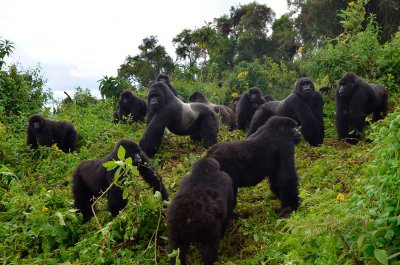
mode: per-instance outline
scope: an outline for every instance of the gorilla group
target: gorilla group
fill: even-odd
[[[66,121],[52,121],[44,118],[40,115],[36,114],[29,117],[27,132],[27,145],[34,149],[37,149],[39,145],[50,147],[55,144],[65,153],[73,151],[75,149],[77,142],[77,132],[73,125]]]
[[[143,121],[145,117],[147,112],[147,108],[146,101],[138,97],[128,90],[126,90],[121,93],[117,106],[116,110],[114,113],[114,122],[121,121],[131,124],[132,122]]]
[[[373,114],[373,118],[372,121],[376,121],[386,116],[388,108],[388,94],[386,90],[383,86],[367,83],[352,72],[348,72],[343,76],[339,82],[339,85],[336,91],[336,125],[339,139],[346,139],[346,141],[352,144],[356,144],[361,137],[367,115]]]
[[[190,135],[192,140],[203,140],[203,146],[207,148],[217,142],[217,137],[219,129],[219,121],[214,111],[206,105],[202,103],[184,103],[175,96],[164,82],[155,82],[149,87],[148,100],[148,106],[153,115],[146,128],[142,139],[139,144],[142,149],[149,157],[153,157],[157,151],[161,143],[165,128],[174,133],[180,135]]]
[[[214,158],[203,158],[194,163],[190,174],[183,179],[176,195],[170,204],[167,211],[167,217],[168,237],[171,251],[180,248],[180,260],[181,264],[185,265],[187,252],[191,242],[201,243],[201,257],[203,264],[212,264],[217,260],[219,240],[223,237],[225,229],[232,214],[233,206],[233,198],[232,181],[228,174],[220,169],[219,163]],[[170,263],[175,265],[175,259]]]
[[[295,167],[294,152],[294,145],[301,140],[301,136],[296,128],[297,124],[294,120],[284,117],[275,116],[270,119],[253,134],[247,139],[234,142],[227,142],[215,145],[210,148],[206,157],[212,157],[218,161],[222,170],[228,173],[232,179],[234,192],[234,205],[236,205],[236,199],[238,187],[243,187],[254,186],[263,180],[267,177],[270,183],[271,190],[276,194],[281,203],[280,216],[285,217],[289,216],[291,212],[297,209],[299,205],[298,190],[298,179]]]
[[[106,161],[118,160],[117,152],[121,145],[126,151],[126,158],[132,158],[132,165],[136,166],[143,179],[152,187],[154,191],[160,191],[163,200],[168,200],[168,195],[166,189],[162,182],[162,178],[157,173],[155,169],[151,164],[149,159],[146,155],[140,148],[138,144],[132,141],[124,139],[118,142],[114,150],[104,157],[94,160],[84,161],[78,165],[73,175],[73,183],[72,188],[75,207],[80,210],[83,216],[83,222],[86,223],[93,215],[91,207],[92,199],[98,196],[108,188],[113,181],[115,170],[108,171],[103,165]],[[123,191],[119,186],[113,185],[108,192],[108,207],[113,217],[117,216],[120,211],[126,206],[127,202],[122,195]]]
[[[301,132],[305,140],[313,146],[317,146],[323,143],[324,134],[323,113],[323,100],[321,94],[315,91],[314,83],[309,78],[300,78],[296,83],[295,88],[292,93],[285,99],[281,101],[271,101],[264,104],[257,110],[252,119],[248,133],[248,136],[252,134],[267,120],[271,117],[271,111],[275,113],[275,115],[292,118],[301,126]]]
[[[235,129],[236,125],[236,118],[235,114],[233,110],[227,106],[223,105],[218,105],[210,103],[204,95],[200,92],[196,91],[189,98],[189,102],[198,102],[203,103],[211,107],[215,112],[221,116],[221,122],[226,125],[232,130]]]

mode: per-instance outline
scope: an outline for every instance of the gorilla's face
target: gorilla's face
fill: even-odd
[[[132,141],[124,139],[125,140],[122,140],[117,144],[116,151],[118,151],[120,145],[121,146],[125,149],[125,157],[128,158],[128,157],[132,158],[132,165],[136,166],[140,164],[142,161],[140,154],[141,150],[138,144]]]
[[[339,83],[338,92],[339,96],[345,98],[347,98],[351,96],[353,92],[355,83],[354,85],[354,83],[353,80],[347,80],[343,78],[342,78]]]
[[[300,132],[297,128],[297,122],[290,118],[277,116],[273,116],[267,123],[267,130],[272,131],[276,131],[277,135],[280,135],[288,138],[296,144],[300,142],[302,140],[302,136]]]
[[[29,122],[29,126],[32,131],[36,132],[40,132],[42,130],[44,123],[44,118],[40,115],[34,115],[30,117]]]
[[[148,100],[148,105],[151,111],[156,113],[160,111],[164,106],[167,101],[167,97],[168,95],[165,93],[170,93],[171,95],[169,96],[173,97],[175,97],[174,96],[165,83],[159,81],[152,84],[149,91]]]
[[[253,104],[259,104],[261,99],[261,91],[259,89],[255,88],[251,88],[248,93],[250,102]]]
[[[121,95],[122,102],[125,104],[127,104],[133,102],[133,98],[134,98],[132,93],[129,91],[124,91]]]
[[[301,78],[297,83],[296,88],[296,92],[302,96],[304,98],[308,98],[312,96],[315,91],[314,85],[312,81],[307,78]]]

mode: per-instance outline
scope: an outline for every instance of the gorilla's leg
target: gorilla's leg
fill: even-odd
[[[339,139],[346,139],[348,136],[349,128],[349,124],[348,117],[347,117],[344,115],[337,115],[336,118],[336,125]]]
[[[108,196],[108,207],[113,217],[116,217],[119,213],[127,204],[127,200],[123,199],[123,190],[120,188],[114,185],[110,188]]]
[[[201,246],[201,255],[202,263],[206,265],[211,265],[217,260],[218,254],[218,244],[219,240],[217,239],[213,239],[206,243],[202,243]]]
[[[93,212],[91,208],[92,201],[93,195],[89,189],[87,189],[83,182],[80,179],[79,175],[77,176],[73,176],[75,177],[73,185],[73,189],[74,201],[75,208],[79,209],[81,212],[83,216],[83,223],[85,223],[90,220],[90,219],[93,215]]]
[[[203,145],[206,149],[212,145],[217,143],[217,139],[219,128],[219,123],[217,118],[216,115],[213,115],[209,114],[211,115],[206,115],[202,117],[201,118],[201,122],[200,129],[203,141]]]
[[[295,179],[292,179],[285,181],[285,183],[280,183],[278,189],[278,197],[281,202],[281,206],[279,216],[285,218],[290,216],[291,212],[297,209],[299,205],[299,201],[297,184],[297,180]]]

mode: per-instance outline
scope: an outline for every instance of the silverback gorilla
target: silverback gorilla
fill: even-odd
[[[226,172],[220,170],[220,165],[214,158],[203,158],[194,163],[190,174],[183,179],[178,191],[176,195],[170,204],[167,211],[167,217],[168,237],[171,251],[178,248],[180,249],[180,261],[182,265],[186,265],[186,257],[190,242],[201,243],[201,256],[203,264],[212,264],[217,260],[218,252],[218,244],[224,233],[229,220],[232,215],[233,205],[233,199],[232,180]],[[170,262],[175,265],[175,258]]]
[[[292,93],[285,99],[281,101],[271,101],[266,103],[255,112],[248,132],[248,136],[255,132],[259,126],[263,124],[271,115],[268,111],[274,111],[275,115],[292,118],[301,126],[301,132],[304,138],[310,145],[315,146],[322,145],[324,136],[323,111],[323,99],[320,93],[316,92],[313,82],[307,78],[300,78],[296,83],[295,88]]]
[[[146,101],[138,97],[128,90],[126,90],[121,93],[114,116],[114,122],[121,121],[128,122],[126,123],[131,124],[132,122],[143,121],[145,117],[147,112],[147,108]]]
[[[66,121],[52,121],[44,118],[40,115],[37,114],[30,116],[27,129],[27,145],[34,149],[37,149],[39,145],[50,147],[55,144],[64,152],[70,152],[74,150],[76,146],[77,142],[77,132],[73,125]]]
[[[194,140],[202,140],[205,149],[217,142],[217,138],[219,127],[219,121],[214,111],[206,105],[202,103],[185,103],[181,101],[175,96],[164,82],[155,82],[149,87],[148,102],[149,110],[154,114],[145,131],[142,139],[140,142],[140,147],[149,157],[153,157],[157,151],[161,143],[165,128],[177,135],[189,135]]]
[[[138,144],[132,141],[124,139],[118,142],[114,150],[104,157],[99,159],[84,161],[78,165],[73,175],[73,181],[72,190],[76,208],[80,210],[83,215],[83,222],[86,223],[93,215],[91,207],[92,199],[98,196],[109,187],[113,181],[115,170],[108,171],[103,165],[105,162],[118,159],[117,153],[120,146],[124,147],[126,154],[126,158],[132,158],[132,165],[136,166],[143,179],[152,187],[154,191],[160,191],[163,200],[168,200],[168,195],[166,189],[162,182],[162,178],[157,173],[155,169],[151,164],[149,159],[141,149]],[[126,206],[127,202],[122,196],[123,190],[114,184],[108,192],[108,207],[113,217],[117,216],[120,211]]]
[[[367,83],[352,72],[348,72],[343,76],[339,82],[339,85],[336,91],[336,125],[339,139],[346,139],[346,141],[352,144],[356,144],[361,137],[365,123],[366,116],[372,113],[374,122],[385,117],[388,109],[388,94],[386,90],[383,86]]]
[[[203,103],[211,107],[215,112],[221,116],[221,122],[226,125],[232,130],[235,129],[236,125],[236,118],[235,114],[233,110],[227,106],[223,105],[217,105],[209,102],[207,98],[200,92],[196,91],[189,98],[189,102],[198,102]]]
[[[221,169],[229,174],[233,181],[234,199],[234,205],[236,205],[236,200],[238,187],[242,187],[255,186],[267,177],[269,181],[271,189],[277,196],[281,202],[280,213],[280,217],[286,217],[299,206],[298,189],[298,179],[295,167],[294,152],[294,145],[301,140],[301,134],[296,130],[297,123],[290,118],[274,116],[270,119],[253,134],[247,139],[235,142],[226,142],[212,146],[209,150],[207,156],[215,159],[219,162]]]
[[[240,98],[237,104],[236,110],[237,124],[238,129],[243,130],[245,130],[249,125],[254,114],[260,105],[261,105],[267,101],[262,97],[261,91],[259,88],[253,87],[254,88],[250,88],[248,92],[244,93]]]

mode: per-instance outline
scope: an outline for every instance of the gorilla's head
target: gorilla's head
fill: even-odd
[[[149,89],[148,100],[148,105],[151,111],[156,113],[160,111],[164,106],[166,104],[171,101],[173,101],[175,97],[171,91],[165,83],[161,81],[157,81],[152,83]]]
[[[40,132],[43,128],[45,121],[45,120],[41,115],[37,114],[33,115],[29,118],[29,127],[32,131],[36,132]]]
[[[298,79],[297,83],[296,81],[295,92],[298,94],[302,97],[304,98],[308,98],[312,96],[315,92],[315,88],[313,82],[308,78],[303,77],[303,78]]]
[[[157,76],[156,81],[160,81],[165,82],[168,86],[172,85],[170,83],[170,79],[168,75],[161,73]]]
[[[207,103],[208,101],[204,95],[200,92],[197,91],[193,93],[189,98],[189,102],[194,102]]]
[[[282,137],[291,140],[295,145],[301,141],[302,137],[301,133],[297,129],[297,122],[290,118],[277,116],[273,116],[262,126],[253,134],[248,137],[249,139],[258,137],[263,138],[269,138],[272,136],[270,135]]]
[[[142,162],[140,155],[141,150],[138,144],[130,140],[126,139],[121,139],[117,144],[114,150],[114,152],[115,156],[118,152],[119,147],[122,146],[125,150],[125,157],[128,158],[128,157],[132,158],[132,165],[136,166]]]
[[[126,90],[122,92],[120,96],[121,99],[123,104],[128,104],[133,102],[134,100],[134,96],[132,92],[128,90]]]
[[[351,96],[354,90],[355,84],[356,84],[358,80],[358,76],[354,73],[352,72],[348,72],[340,79],[339,84],[337,91],[337,92],[340,97],[347,98]]]
[[[205,157],[207,158],[203,158],[195,162],[192,166],[192,172],[196,172],[196,174],[201,175],[202,175],[206,174],[210,172],[214,172],[219,171],[220,167],[220,165],[216,159],[209,157]]]
[[[249,89],[248,94],[249,99],[252,104],[261,104],[265,101],[262,98],[261,90],[258,88],[254,87]]]

